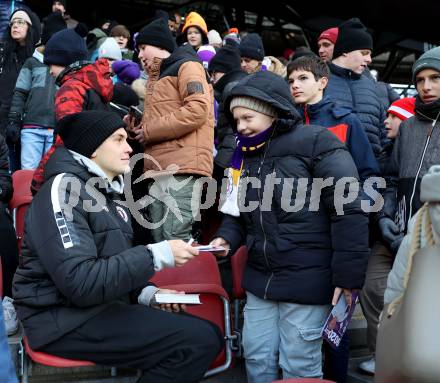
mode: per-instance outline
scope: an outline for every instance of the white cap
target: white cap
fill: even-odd
[[[111,37],[108,37],[99,48],[98,58],[104,58],[114,60],[122,60],[122,53],[120,48],[115,39]]]
[[[210,45],[215,44],[222,44],[222,39],[220,35],[216,30],[213,29],[208,32],[208,40]]]

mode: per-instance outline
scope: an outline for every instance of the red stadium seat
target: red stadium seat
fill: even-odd
[[[63,368],[83,367],[92,366],[96,365],[92,362],[88,361],[77,360],[73,360],[67,359],[46,353],[32,350],[29,345],[26,337],[23,337],[22,342],[24,346],[25,355],[23,352],[22,362],[21,377],[21,383],[28,383],[29,379],[29,359],[33,362],[52,367]]]
[[[233,285],[232,295],[234,300],[238,299],[238,300],[247,298],[246,297],[245,291],[242,287],[242,283],[243,275],[245,267],[247,260],[247,250],[246,246],[241,246],[231,258],[232,279]]]
[[[238,338],[231,332],[231,324],[229,298],[226,292],[221,285],[221,279],[216,259],[211,253],[199,253],[201,254],[181,267],[165,269],[155,274],[151,281],[159,287],[183,291],[187,293],[196,293],[200,294],[201,305],[187,305],[187,312],[198,317],[208,320],[216,324],[221,330],[225,338],[225,346],[204,377],[210,376],[228,369],[232,362],[232,351],[234,348],[234,341]]]
[[[34,170],[18,170],[12,174],[13,192],[12,198],[8,204],[13,216],[13,220],[17,238],[18,251],[20,252],[24,233],[24,220],[26,211],[33,198],[30,188],[32,179],[34,174]]]

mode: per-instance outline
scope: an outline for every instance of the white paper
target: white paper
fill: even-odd
[[[156,294],[155,295],[155,299],[156,303],[161,304],[171,303],[194,304],[201,304],[199,294],[185,294],[163,293],[158,293]]]
[[[222,252],[226,250],[224,247],[220,246],[204,245],[200,245],[202,246],[196,246],[195,248],[199,250],[199,251],[212,252]]]

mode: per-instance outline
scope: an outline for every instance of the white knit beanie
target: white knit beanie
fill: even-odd
[[[233,112],[234,107],[242,107],[253,110],[271,117],[276,117],[277,113],[276,108],[265,102],[255,98],[247,96],[238,96],[233,98],[230,104],[230,111]]]
[[[99,49],[98,57],[100,58],[104,58],[112,60],[122,60],[122,53],[120,48],[116,41],[113,37],[108,37],[102,44]]]
[[[220,35],[216,30],[213,29],[208,32],[208,40],[210,45],[217,44],[222,44],[222,39]]]
[[[17,10],[19,11],[14,12],[12,16],[11,21],[15,20],[16,19],[22,19],[28,23],[28,24],[32,25],[32,22],[30,17],[26,12],[22,10]]]

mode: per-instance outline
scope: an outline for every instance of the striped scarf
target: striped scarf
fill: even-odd
[[[273,126],[256,135],[251,137],[243,136],[237,133],[237,146],[232,156],[231,165],[228,169],[228,176],[226,194],[223,205],[220,207],[220,211],[226,214],[238,217],[240,214],[238,203],[238,190],[239,182],[243,166],[245,153],[252,152],[258,150],[264,146],[271,136],[273,131]]]

